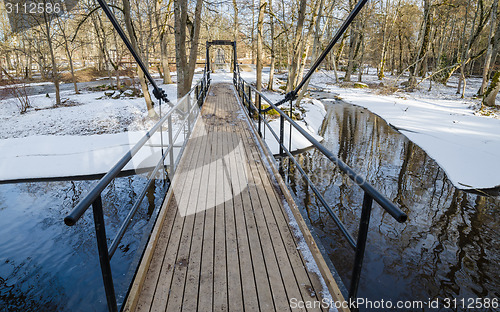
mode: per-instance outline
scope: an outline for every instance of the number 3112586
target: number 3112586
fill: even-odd
[[[17,3],[12,3],[6,2],[5,4],[6,10],[8,14],[45,14],[43,13],[52,14],[57,14],[61,12],[60,3],[42,2],[34,3],[36,2],[30,2],[21,4]]]

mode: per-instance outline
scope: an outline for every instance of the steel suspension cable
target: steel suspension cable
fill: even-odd
[[[285,95],[285,98],[276,103],[275,105],[278,106],[297,98],[297,94],[311,76],[324,60],[333,47],[338,41],[361,10],[364,6],[368,0],[359,0],[359,1],[344,21],[340,28],[339,28],[327,47],[323,50],[322,54],[318,57],[305,76],[297,86],[296,88]],[[272,106],[261,111],[266,112],[272,109]]]
[[[137,63],[148,80],[154,88],[153,94],[157,99],[161,99],[168,103],[170,102],[164,90],[159,87],[158,86],[152,77],[144,63],[135,50],[132,45],[130,41],[119,24],[114,14],[110,9],[107,3],[103,0],[97,0],[100,6],[125,44]]]

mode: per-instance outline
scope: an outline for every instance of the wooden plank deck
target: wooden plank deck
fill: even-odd
[[[123,311],[290,311],[290,300],[310,302],[322,300],[320,280],[317,275],[306,270],[304,256],[297,248],[297,240],[289,225],[289,219],[284,209],[282,200],[283,196],[273,185],[268,172],[264,166],[261,152],[230,84],[214,84],[211,89],[177,170],[170,190]],[[298,311],[322,311],[321,307],[305,309],[292,309]]]

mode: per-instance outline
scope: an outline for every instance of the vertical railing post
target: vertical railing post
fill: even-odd
[[[281,114],[280,116],[280,140],[279,151],[279,155],[282,156],[284,152],[283,150],[284,140],[284,118]]]
[[[288,149],[291,154],[292,151],[292,125],[293,124],[289,123],[289,147]],[[293,115],[292,110],[293,112],[293,100],[290,100],[289,112],[289,116],[293,121],[292,117]],[[290,180],[291,161],[291,159],[289,156],[288,159],[288,176]]]
[[[189,137],[191,129],[191,100],[187,101],[188,110],[187,123],[188,128],[187,132],[187,136]],[[197,100],[198,102],[199,93],[198,91],[197,94]],[[199,92],[198,86],[197,89]]]
[[[107,241],[103,213],[102,200],[100,195],[92,204],[94,220],[98,249],[100,264],[104,285],[107,303],[109,311],[113,312],[118,311],[112,275],[110,264],[110,257],[109,257]]]
[[[249,112],[250,117],[251,115],[251,106],[252,98],[251,89],[249,85],[248,87],[248,99],[247,108]]]
[[[362,267],[366,244],[367,237],[369,226],[371,211],[373,202],[373,198],[365,192],[364,194],[362,210],[356,247],[354,265],[349,293],[349,298],[353,300],[357,297],[357,293],[359,284]],[[356,308],[351,311],[357,311],[357,306]]]
[[[258,92],[257,94],[258,114],[258,132],[261,137],[262,137],[261,126],[262,121],[261,118],[261,96]]]
[[[266,131],[267,125],[264,125],[263,130],[264,128],[263,135],[265,141],[266,135]],[[267,114],[267,112],[264,113],[264,119],[262,120],[266,120]]]
[[[174,158],[174,150],[173,143],[174,145],[172,134],[172,114],[170,114],[168,120],[168,127],[169,147],[169,151],[170,171],[170,176],[174,176],[173,175],[175,171]],[[186,100],[190,101],[191,99],[191,94],[187,94],[189,98]]]

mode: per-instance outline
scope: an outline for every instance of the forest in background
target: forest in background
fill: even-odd
[[[257,86],[273,89],[273,73],[288,73],[286,91],[290,91],[300,80],[310,64],[321,53],[356,2],[352,0],[232,0],[228,1],[192,0],[113,0],[108,2],[131,42],[152,72],[158,72],[165,83],[172,83],[171,70],[177,73],[178,96],[182,96],[190,89],[196,64],[203,66],[206,40],[237,40],[239,62],[256,64]],[[459,78],[457,93],[464,95],[469,77],[482,78],[482,86],[475,92],[485,106],[495,106],[495,99],[500,87],[497,57],[500,41],[500,20],[497,0],[386,0],[382,1],[369,1],[323,63],[322,69],[334,71],[336,82],[361,81],[365,68],[376,68],[380,80],[386,75],[396,76],[401,83],[397,88],[412,92],[423,81],[445,85],[453,75]],[[143,75],[135,65],[131,56],[95,0],[79,0],[73,8],[56,15],[41,14],[31,20],[31,26],[18,31],[12,28],[12,13],[8,4],[17,1],[5,0],[0,3],[0,80],[2,84],[25,83],[36,81],[52,81],[55,87],[56,101],[60,105],[59,86],[60,82],[72,82],[78,94],[78,83],[99,77],[114,77],[116,88],[122,87],[122,75],[137,76],[149,110],[152,111],[152,101]],[[262,66],[270,66],[270,82],[263,87]],[[55,0],[44,0],[42,2],[56,4]],[[346,72],[340,78],[338,71]]]

